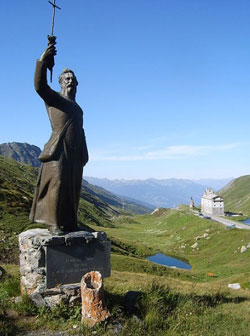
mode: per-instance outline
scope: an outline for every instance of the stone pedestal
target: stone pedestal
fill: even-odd
[[[19,234],[20,263],[21,281],[21,292],[26,293],[32,297],[39,297],[40,294],[43,300],[47,296],[51,297],[51,303],[53,300],[52,295],[61,295],[62,298],[70,300],[72,296],[76,296],[80,298],[80,291],[75,289],[72,291],[67,290],[67,285],[72,284],[78,284],[78,290],[80,287],[80,281],[84,274],[91,271],[99,271],[104,278],[110,276],[110,244],[104,232],[95,232],[91,233],[84,231],[73,232],[62,236],[57,236],[50,234],[49,230],[41,229],[32,229]],[[67,292],[72,292],[72,295],[67,295]]]

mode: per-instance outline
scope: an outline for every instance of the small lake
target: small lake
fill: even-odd
[[[245,220],[241,222],[241,223],[245,224],[250,225],[250,218],[249,218]]]
[[[176,258],[171,257],[163,254],[162,253],[158,253],[153,256],[147,257],[147,260],[151,261],[151,262],[165,266],[172,267],[174,267],[182,269],[191,269],[192,267],[191,265]]]

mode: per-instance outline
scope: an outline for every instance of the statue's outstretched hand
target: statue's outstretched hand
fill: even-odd
[[[47,63],[48,68],[51,69],[54,65],[54,56],[55,56],[57,52],[55,47],[55,43],[51,44],[50,44],[43,53],[40,58],[40,61]]]

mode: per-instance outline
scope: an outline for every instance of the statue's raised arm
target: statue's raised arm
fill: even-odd
[[[57,52],[55,47],[55,43],[53,43],[49,45],[42,54],[40,58],[40,61],[47,63],[48,69],[53,68],[54,64],[54,56],[55,56]]]
[[[57,52],[55,47],[55,43],[53,43],[48,46],[42,54],[40,58],[37,62],[36,67],[34,80],[34,84],[36,92],[43,98],[45,102],[50,98],[51,94],[50,92],[51,90],[47,83],[47,69],[51,71],[54,65],[54,56],[55,56]]]

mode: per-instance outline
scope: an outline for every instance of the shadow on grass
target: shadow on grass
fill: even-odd
[[[190,307],[195,312],[200,312],[204,311],[208,308],[215,308],[223,304],[239,304],[246,301],[250,301],[250,297],[243,297],[239,296],[233,297],[229,297],[222,293],[198,295],[192,293],[190,294],[185,294],[177,293],[164,286],[157,284],[152,284],[150,288],[146,292],[134,291],[129,291],[124,295],[120,295],[106,292],[105,296],[109,310],[119,307],[120,312],[126,315],[134,314],[138,315],[143,320],[148,310],[158,309],[161,308],[161,314],[166,315],[173,313],[176,309],[184,307]]]
[[[7,316],[5,313],[0,311],[0,336],[7,336],[5,335],[12,336],[12,335],[14,336],[18,334],[21,330],[16,326],[16,319],[12,317]]]
[[[226,304],[230,303],[237,304],[247,301],[250,301],[250,298],[237,296],[238,297],[226,297],[225,295],[221,294],[217,293],[219,294],[209,295],[189,295],[190,299],[194,304],[199,305],[203,305],[206,307],[210,307],[212,308],[222,304]]]

